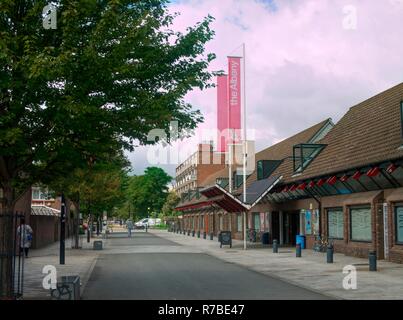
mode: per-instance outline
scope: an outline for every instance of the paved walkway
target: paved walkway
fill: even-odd
[[[403,299],[403,265],[378,260],[378,272],[368,272],[368,260],[346,256],[342,254],[334,254],[334,264],[326,264],[326,254],[307,249],[302,251],[302,258],[296,258],[294,248],[280,248],[279,253],[274,255],[271,248],[258,248],[243,250],[243,242],[234,240],[232,248],[226,247],[220,248],[216,237],[213,241],[190,236],[157,230],[149,230],[153,233],[168,240],[179,243],[186,248],[196,248],[200,251],[219,258],[225,261],[243,266],[252,270],[281,279],[299,286],[319,292],[338,299]],[[346,275],[342,272],[345,265],[355,265],[357,272],[357,290],[344,290],[343,285],[343,280]]]
[[[72,275],[79,275],[82,283],[81,291],[83,291],[100,252],[92,250],[93,246],[93,241],[98,239],[94,238],[88,244],[84,238],[83,240],[82,249],[71,249],[71,239],[66,239],[65,265],[59,265],[59,242],[50,245],[40,249],[34,249],[30,250],[29,258],[25,259],[24,270],[24,290],[23,299],[27,300],[32,299],[50,299],[50,291],[44,289],[42,284],[43,280],[46,275],[42,273],[44,266],[49,265],[55,266],[57,271],[57,277]]]

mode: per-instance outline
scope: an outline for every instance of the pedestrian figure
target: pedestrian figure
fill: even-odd
[[[133,222],[130,220],[127,221],[128,237],[131,237],[131,232],[133,228]]]
[[[25,224],[25,220],[26,219],[22,218],[20,224],[20,225],[17,229],[17,233],[19,240],[20,253],[25,253],[25,257],[28,258],[28,255],[29,249],[31,245],[33,237],[33,231],[31,227],[29,225]]]

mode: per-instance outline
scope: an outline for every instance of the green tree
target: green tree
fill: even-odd
[[[82,168],[77,168],[67,175],[61,175],[54,179],[48,186],[57,194],[64,193],[66,197],[72,201],[76,209],[75,214],[76,214],[74,223],[76,243],[76,248],[78,248],[78,221],[79,213],[83,213],[92,218],[99,219],[104,211],[111,213],[116,206],[120,206],[125,200],[124,193],[127,186],[127,176],[129,163],[121,151],[116,153],[118,154],[105,156],[104,161],[94,160],[88,167]]]
[[[167,217],[177,215],[178,212],[174,210],[175,208],[178,204],[180,200],[180,198],[175,191],[170,191],[162,208],[162,212],[165,217]]]
[[[132,207],[132,211],[137,218],[145,217],[152,213],[160,213],[168,195],[168,184],[172,179],[163,169],[156,167],[149,167],[145,169],[144,175],[131,177],[127,191],[127,196]]]
[[[194,128],[203,120],[200,113],[184,101],[185,95],[195,87],[203,89],[209,86],[212,75],[207,68],[214,55],[204,53],[205,44],[214,36],[210,26],[213,17],[207,17],[183,33],[171,31],[174,15],[167,12],[167,0],[102,0],[98,1],[80,0],[58,0],[52,1],[57,7],[57,29],[44,29],[42,23],[42,11],[48,0],[1,0],[0,5],[0,185],[3,190],[3,205],[8,211],[12,211],[19,195],[34,183],[39,181],[47,183],[61,172],[65,174],[79,167],[85,168],[92,159],[102,153],[112,153],[118,146],[132,151],[135,144],[155,143],[146,139],[150,129],[159,128],[169,131],[169,121],[178,121],[180,133]],[[0,246],[12,248],[12,225],[4,222],[0,227]],[[12,279],[12,261],[8,258],[3,269],[2,279]],[[8,280],[0,283],[0,295],[10,296],[12,283]]]

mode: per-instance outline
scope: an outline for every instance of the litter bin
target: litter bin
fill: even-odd
[[[263,233],[262,234],[262,244],[264,245],[268,245],[269,243],[269,232],[265,232]]]
[[[301,245],[301,249],[305,249],[305,236],[303,235],[297,235],[296,238],[296,245],[300,244]]]

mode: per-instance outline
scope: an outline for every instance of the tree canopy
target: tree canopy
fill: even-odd
[[[46,182],[54,178],[56,172],[68,172],[78,167],[86,167],[93,157],[100,157],[119,148],[132,150],[136,144],[148,144],[147,135],[150,130],[160,128],[169,133],[169,121],[178,121],[180,132],[195,128],[203,119],[200,112],[184,101],[185,95],[195,87],[203,89],[209,86],[212,75],[207,69],[215,54],[205,54],[205,44],[214,36],[210,24],[213,18],[209,16],[183,33],[171,30],[175,14],[168,12],[166,0],[119,1],[113,0],[90,1],[86,0],[58,0],[52,1],[57,7],[57,29],[44,29],[42,23],[42,10],[49,1],[42,0],[20,1],[2,0],[0,4],[0,182],[4,191],[6,206],[11,207],[16,198],[16,191],[22,190],[37,181]]]
[[[129,183],[126,196],[129,202],[132,214],[136,216],[136,218],[146,217],[153,214],[160,213],[168,195],[168,185],[172,178],[163,169],[156,167],[147,167],[143,175],[130,177]]]
[[[207,17],[182,33],[171,30],[175,15],[167,10],[167,0],[51,0],[57,9],[57,29],[44,29],[43,24],[43,9],[51,2],[47,0],[0,0],[0,186],[3,192],[2,207],[11,212],[20,194],[36,182],[49,183],[78,169],[87,170],[94,161],[105,162],[108,154],[116,154],[116,150],[133,150],[136,144],[155,143],[146,139],[151,129],[164,129],[169,136],[170,121],[178,121],[180,133],[193,129],[203,120],[202,115],[184,100],[185,95],[195,87],[203,89],[209,86],[213,74],[208,71],[208,66],[215,54],[205,54],[205,45],[215,34],[210,28],[212,17]],[[11,292],[12,258],[5,258],[1,277],[8,280],[0,284],[0,295],[9,296]],[[0,224],[0,246],[11,250],[13,243],[12,220]]]
[[[180,198],[176,192],[172,190],[173,191],[170,191],[162,208],[162,211],[163,215],[167,217],[172,216],[178,215],[178,212],[174,210],[175,208],[178,204],[180,200]]]

